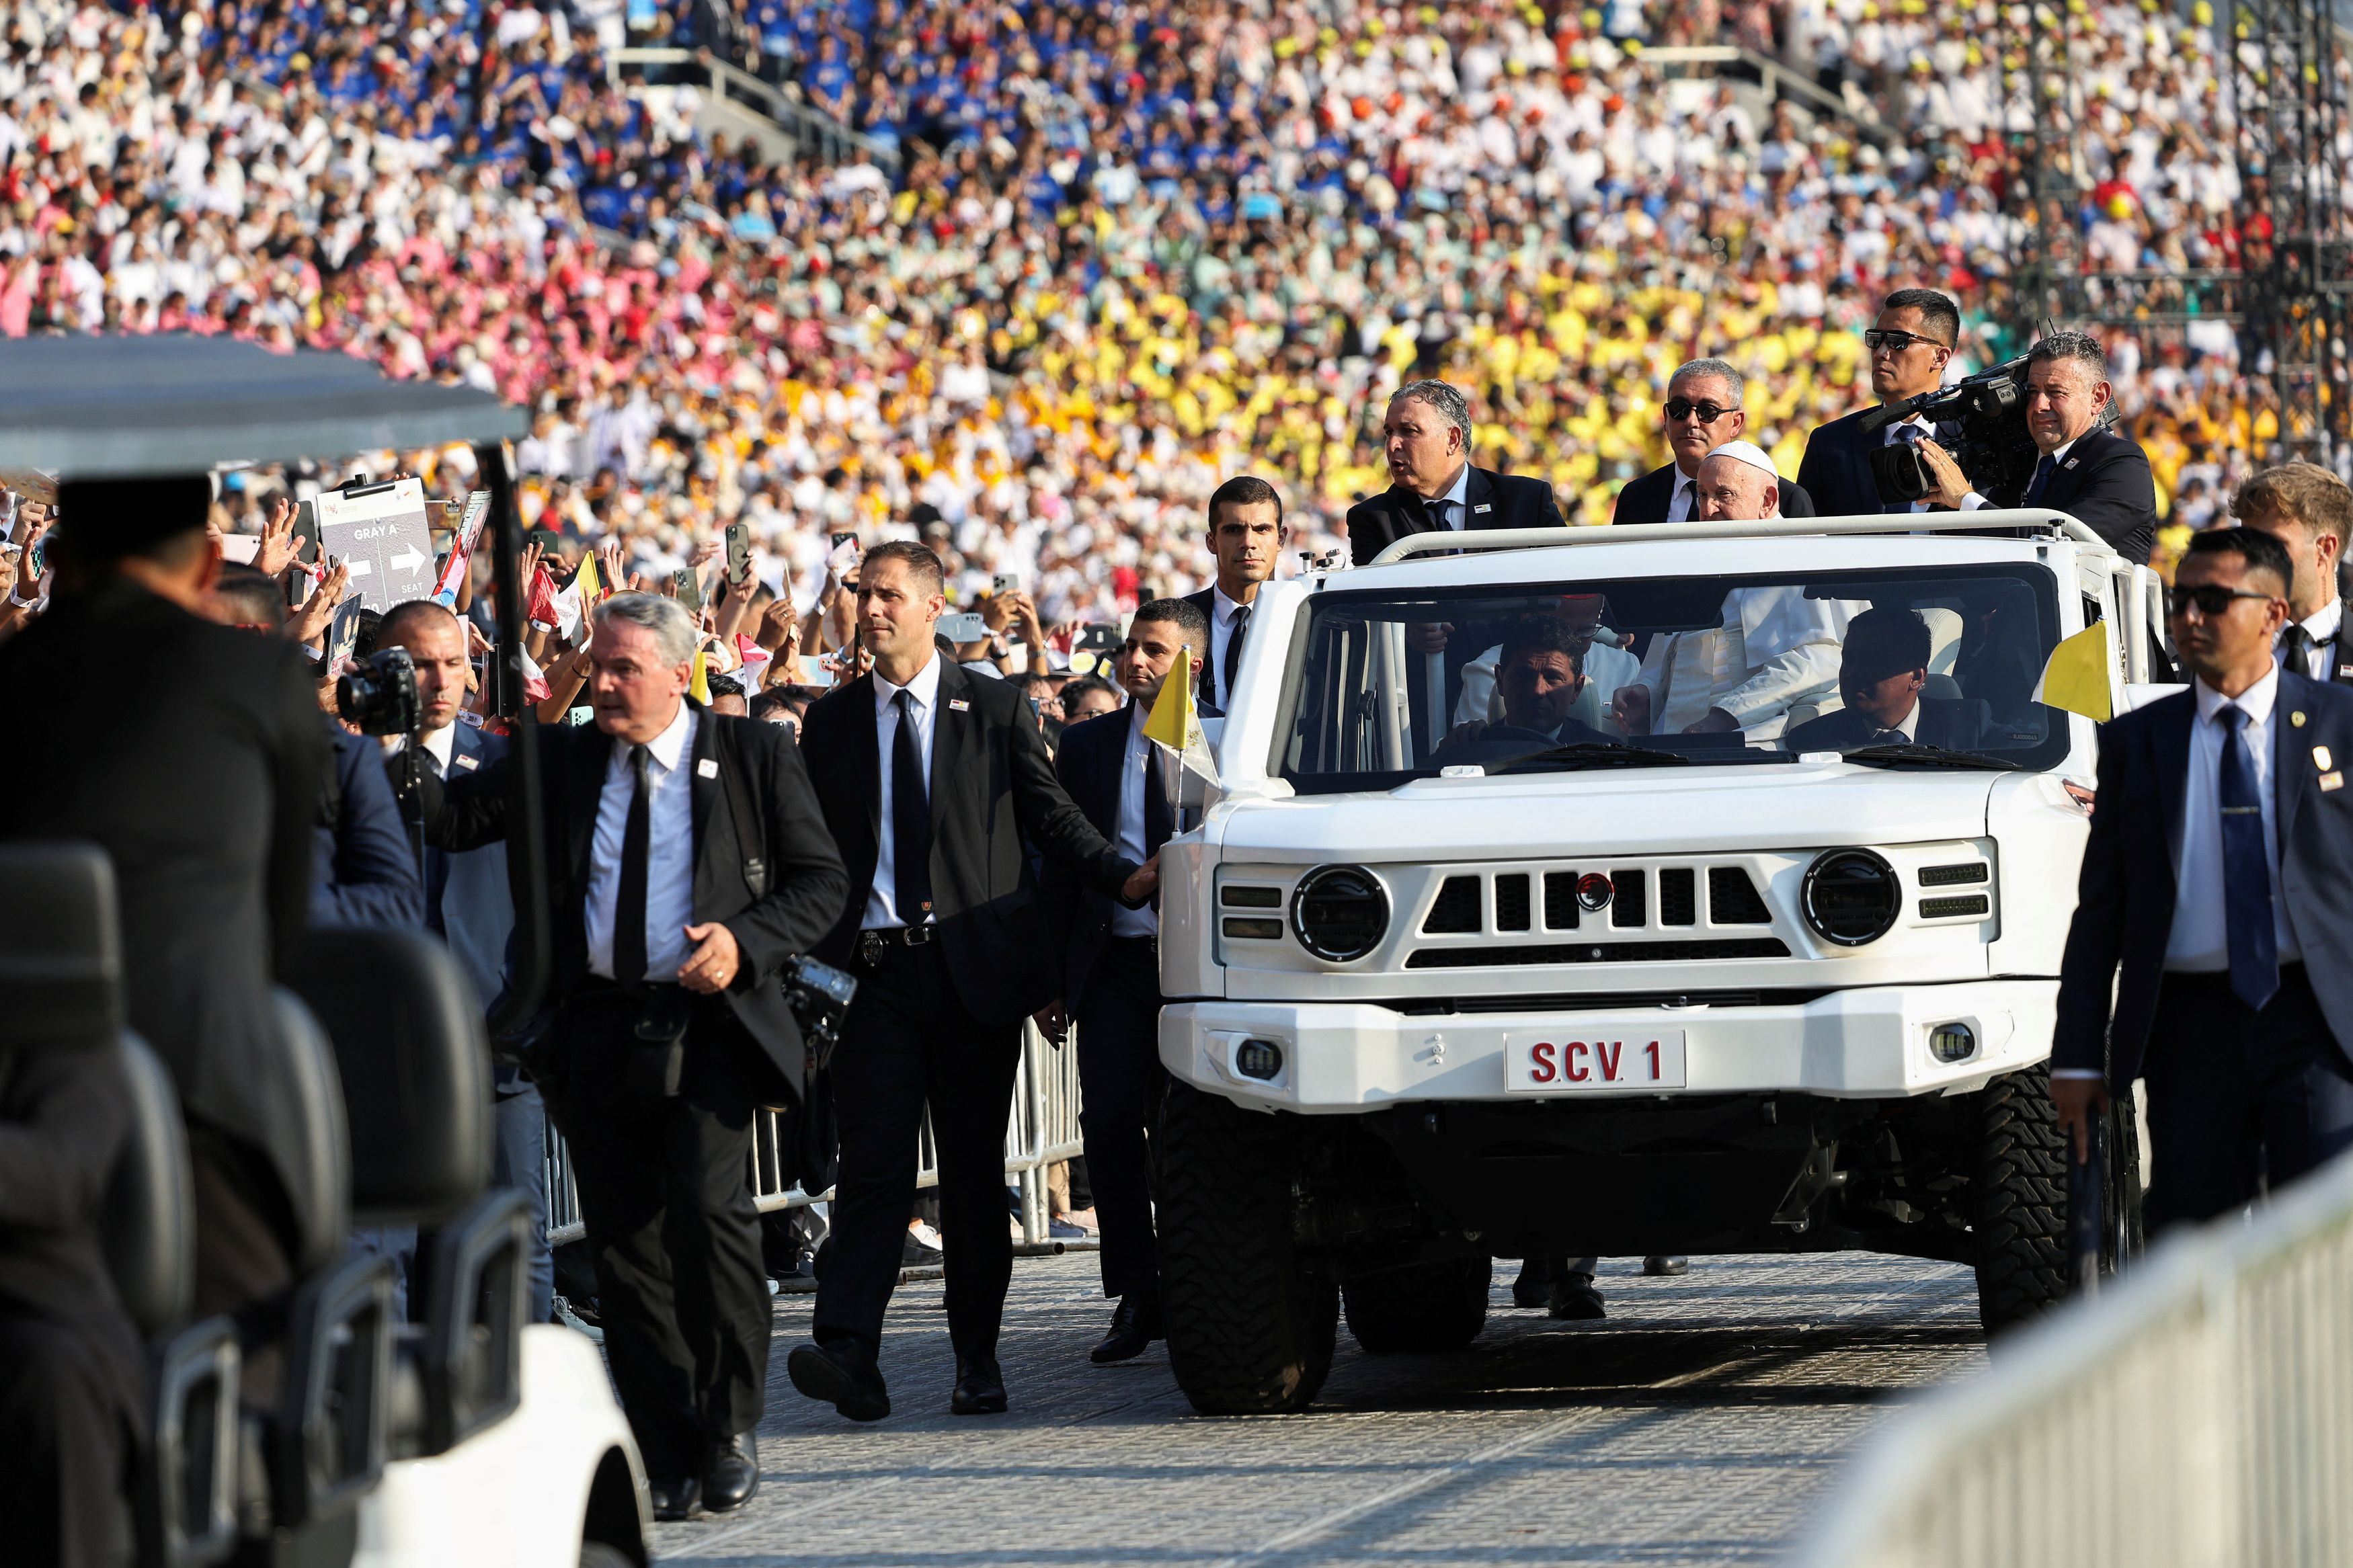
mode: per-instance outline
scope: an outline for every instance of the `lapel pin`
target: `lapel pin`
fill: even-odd
[[[2312,755],[2316,767],[2319,770],[2325,772],[2333,767],[2333,759],[2330,748],[2325,744],[2312,748]]]
[[[719,769],[716,761],[711,758],[699,759],[696,764],[697,776],[705,779],[714,779],[718,776]]]
[[[1488,503],[1479,503],[1472,509],[1474,513],[1484,513],[1492,511],[1492,505]]]
[[[2302,728],[2306,722],[2306,716],[2303,711],[2298,710],[2291,712],[2290,721],[2293,727]]]
[[[471,770],[478,767],[478,758],[469,754],[458,754],[453,759],[454,764],[460,769]]]
[[[967,711],[970,705],[968,700],[955,699],[950,700],[948,706],[952,711]]]
[[[2319,788],[2324,794],[2342,788],[2344,782],[2343,773],[2339,772],[2330,772],[2321,775],[2317,781]]]

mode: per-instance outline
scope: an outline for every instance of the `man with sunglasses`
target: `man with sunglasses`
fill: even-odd
[[[1957,345],[1960,322],[1957,308],[1948,297],[1929,289],[1905,289],[1888,295],[1872,328],[1863,334],[1873,393],[1883,407],[1937,389]],[[1881,500],[1869,458],[1873,448],[1909,440],[1934,447],[1928,424],[1915,417],[1867,432],[1859,426],[1872,410],[1857,410],[1812,431],[1797,479],[1822,516],[1864,515],[1910,508],[1890,506]],[[1972,510],[1964,479],[1959,494],[1936,498],[1957,510]],[[1939,478],[1959,479],[1957,464],[1948,477],[1937,467]]]
[[[1696,478],[1704,458],[1725,443],[1744,438],[1746,430],[1745,378],[1737,369],[1722,359],[1707,358],[1686,363],[1672,375],[1663,408],[1664,428],[1673,461],[1627,484],[1617,498],[1614,523],[1651,523],[1685,521],[1697,515]],[[1780,488],[1780,516],[1810,517],[1817,515],[1810,499],[1800,487],[1784,481]]]
[[[2193,535],[2168,595],[2168,626],[2193,688],[2116,718],[2101,729],[2096,801],[2079,878],[2079,900],[2061,965],[2051,1085],[2059,1122],[2082,1150],[2094,1115],[2145,1078],[2155,1180],[2147,1203],[2151,1229],[2221,1217],[2253,1200],[2261,1179],[2274,1187],[2306,1174],[2353,1144],[2353,792],[2343,787],[2353,753],[2353,690],[2313,680],[2273,658],[2295,583],[2288,550],[2272,534],[2243,527]]]

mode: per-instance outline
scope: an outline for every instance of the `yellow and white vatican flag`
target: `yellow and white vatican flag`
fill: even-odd
[[[2114,716],[2108,669],[2106,630],[2103,624],[2095,624],[2060,642],[2053,649],[2030,700],[2105,722]]]
[[[1195,683],[1189,647],[1180,647],[1145,722],[1145,736],[1169,751],[1184,769],[1214,784],[1219,782],[1215,761],[1198,714],[1195,698]]]

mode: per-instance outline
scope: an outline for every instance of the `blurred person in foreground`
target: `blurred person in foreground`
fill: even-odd
[[[1542,479],[1478,468],[1469,461],[1473,426],[1467,400],[1461,391],[1441,380],[1422,380],[1406,384],[1389,400],[1383,425],[1384,450],[1392,487],[1352,507],[1345,519],[1353,563],[1367,565],[1382,549],[1398,539],[1426,531],[1509,529],[1564,525],[1550,483]]]
[[[291,977],[310,902],[313,827],[330,752],[311,674],[293,642],[237,631],[212,619],[210,594],[219,565],[205,532],[211,482],[203,477],[68,481],[61,487],[55,593],[48,611],[0,648],[0,708],[9,714],[12,743],[0,753],[0,833],[11,838],[76,838],[100,845],[114,865],[129,1023],[169,1067],[188,1124],[195,1214],[195,1315],[232,1314],[247,1350],[246,1393],[257,1403],[275,1397],[276,1359],[259,1352],[281,1331],[298,1245],[294,1180],[305,1168],[301,1102],[280,1071],[272,983]],[[143,682],[137,701],[123,700],[124,658],[136,658]]]
[[[759,1226],[745,1177],[756,1108],[794,1103],[803,1092],[807,1048],[778,981],[785,962],[813,948],[845,897],[841,868],[796,748],[771,725],[711,714],[687,700],[697,630],[675,599],[628,592],[596,606],[590,644],[592,724],[527,730],[540,749],[554,963],[545,1017],[527,1058],[571,1157],[614,1380],[645,1458],[654,1510],[666,1521],[740,1508],[756,1490],[760,1474],[754,1433],[763,1409],[772,1323]],[[504,837],[512,795],[504,763],[415,780],[428,843],[459,853]]]
[[[377,629],[376,647],[406,650],[414,667],[419,703],[418,764],[443,781],[497,766],[508,755],[510,739],[488,729],[464,706],[472,677],[467,626],[453,612],[428,599],[396,604],[385,613]],[[505,855],[490,847],[454,854],[429,843],[419,845],[424,926],[443,940],[470,979],[486,1015],[507,989],[514,915]],[[551,1321],[554,1283],[552,1257],[546,1237],[545,1108],[537,1089],[522,1068],[503,1060],[493,1065],[493,1184],[524,1192],[532,1208],[532,1237],[527,1266],[532,1322]],[[387,736],[380,742],[383,755],[396,755],[409,745],[408,736]]]
[[[1157,889],[1156,870],[1123,856],[1086,820],[1055,779],[1039,725],[1018,686],[965,673],[935,641],[945,603],[940,558],[921,544],[897,541],[875,548],[861,563],[857,626],[873,668],[810,706],[802,745],[849,878],[819,956],[851,968],[860,981],[830,1070],[841,1152],[829,1254],[817,1298],[811,1341],[793,1350],[786,1366],[797,1389],[853,1420],[881,1420],[892,1408],[876,1358],[914,1205],[918,1134],[926,1100],[932,1108],[947,1269],[946,1312],[956,1372],[949,1406],[955,1415],[1002,1414],[1008,1403],[997,1350],[1011,1263],[1002,1161],[1024,1021],[1055,999],[1062,980],[1031,860],[1067,861],[1085,887],[1137,908]]]
[[[1039,1024],[1059,1040],[1066,1016],[1075,1025],[1085,1159],[1100,1222],[1100,1269],[1104,1294],[1117,1302],[1109,1331],[1090,1355],[1098,1365],[1131,1360],[1163,1334],[1151,1203],[1149,1134],[1165,1081],[1156,1045],[1160,996],[1156,947],[1157,910],[1130,906],[1078,882],[1060,862],[1050,864],[1043,880],[1051,917],[1064,936],[1061,1004],[1050,1008]],[[1192,599],[1147,602],[1134,616],[1113,668],[1129,700],[1124,710],[1067,729],[1054,763],[1058,780],[1090,824],[1128,860],[1151,865],[1174,828],[1172,761],[1143,731],[1181,649],[1200,661],[1211,637],[1210,616]]]
[[[1283,507],[1279,492],[1265,480],[1247,475],[1226,480],[1212,494],[1208,504],[1208,542],[1215,563],[1213,584],[1187,597],[1209,618],[1210,646],[1198,659],[1201,701],[1220,713],[1229,706],[1234,677],[1246,644],[1250,621],[1261,586],[1275,576],[1282,544]]]
[[[2283,629],[2274,653],[2290,669],[2315,680],[2353,683],[2353,635],[2348,634],[2345,601],[2339,597],[2338,570],[2348,530],[2353,530],[2353,488],[2331,470],[2311,463],[2294,462],[2260,472],[2240,486],[2232,509],[2240,524],[2274,535],[2288,550],[2293,568],[2288,624]]]
[[[2353,692],[2278,666],[2274,649],[2288,616],[2295,572],[2285,546],[2267,532],[2242,527],[2193,535],[2168,595],[2169,631],[2193,685],[2101,726],[2096,804],[2081,868],[2078,901],[2063,957],[2052,1063],[2052,1099],[2081,1158],[2094,1117],[2145,1078],[2154,1178],[2147,1201],[2151,1230],[2226,1215],[2353,1146],[2353,796],[2343,771],[2353,762]]]
[[[1704,358],[1685,363],[1672,374],[1662,409],[1665,434],[1672,455],[1672,462],[1628,483],[1618,496],[1612,520],[1616,523],[1651,523],[1688,521],[1697,517],[1696,478],[1701,462],[1721,444],[1746,438],[1746,377],[1723,359]],[[1811,500],[1800,486],[1784,481],[1779,495],[1780,516],[1803,518],[1815,515]]]

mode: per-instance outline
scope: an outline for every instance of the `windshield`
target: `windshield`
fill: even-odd
[[[1330,592],[1314,598],[1279,736],[1276,771],[1303,791],[1384,788],[1420,776],[1707,764],[1771,766],[1825,751],[1885,768],[2047,768],[2067,753],[2064,715],[2031,699],[2059,632],[2053,577],[2040,565],[2002,563],[1889,572],[1567,581],[1443,591]]]

